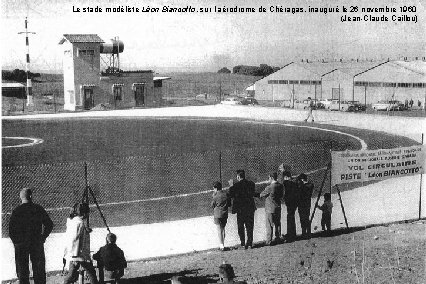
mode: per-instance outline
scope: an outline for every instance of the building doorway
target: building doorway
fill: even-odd
[[[134,84],[134,88],[135,102],[137,107],[140,106],[145,106],[145,94],[144,90],[145,84]]]
[[[340,100],[338,101],[342,100],[343,90],[342,88],[332,88],[332,99],[335,100]]]
[[[83,98],[84,102],[83,106],[85,110],[88,110],[94,107],[94,103],[93,88],[91,88],[85,87],[83,90]]]

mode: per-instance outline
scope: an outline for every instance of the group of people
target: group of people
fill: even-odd
[[[64,284],[74,283],[78,279],[80,266],[85,270],[90,280],[91,284],[97,284],[105,279],[109,279],[116,280],[122,277],[127,264],[123,251],[116,244],[116,235],[111,233],[107,234],[106,239],[106,245],[102,247],[93,255],[93,259],[97,261],[97,265],[99,270],[99,281],[96,275],[95,269],[92,263],[92,258],[90,252],[90,233],[92,230],[88,225],[87,219],[89,212],[88,204],[80,203],[76,203],[72,208],[66,226],[66,234],[64,257],[64,261],[69,263],[68,273],[65,277]],[[37,284],[46,284],[46,278],[44,244],[46,239],[53,230],[53,222],[43,207],[32,202],[32,190],[29,188],[24,188],[20,192],[21,205],[14,209],[11,215],[9,226],[9,235],[14,245],[15,251],[15,260],[17,276],[20,284],[29,284],[30,275],[29,270],[29,259],[31,259],[34,283]]]
[[[221,182],[215,182],[212,203],[214,214],[214,222],[217,226],[220,250],[225,250],[225,227],[227,223],[229,207],[237,219],[237,227],[241,247],[247,249],[252,248],[253,243],[254,218],[256,207],[254,198],[265,198],[266,234],[265,245],[271,245],[278,241],[293,242],[296,238],[295,212],[299,212],[302,236],[308,238],[311,232],[310,216],[311,206],[311,198],[314,186],[308,180],[306,174],[300,174],[294,181],[289,171],[282,171],[282,182],[278,181],[278,173],[269,174],[269,185],[260,193],[256,193],[255,183],[246,179],[245,170],[238,170],[236,176],[237,182],[229,181],[229,190],[223,190]],[[93,260],[96,260],[99,270],[99,281],[96,275],[90,252],[90,234],[92,230],[88,225],[89,207],[84,203],[76,203],[72,208],[66,226],[64,260],[69,263],[68,273],[65,277],[64,284],[70,284],[77,280],[80,267],[87,272],[91,284],[97,284],[103,281],[104,277],[110,279],[118,279],[122,277],[127,264],[123,251],[116,244],[116,235],[111,233],[106,236],[106,245],[100,248],[98,252],[93,255]],[[29,284],[29,259],[31,259],[34,284],[46,284],[44,242],[53,230],[53,222],[43,207],[32,202],[32,190],[26,187],[20,191],[21,204],[13,210],[9,224],[9,235],[14,245],[15,255],[16,273],[20,284]],[[323,211],[321,223],[323,230],[331,230],[331,216],[332,210],[331,195],[327,192],[324,196],[325,201],[322,206],[317,207]],[[287,208],[287,234],[282,239],[281,230],[281,211],[283,201]],[[271,238],[275,234],[275,241]]]
[[[236,215],[237,221],[237,227],[241,248],[250,249],[253,245],[254,218],[256,207],[254,198],[261,198],[265,199],[265,224],[266,230],[265,245],[272,245],[281,242],[293,242],[296,238],[296,226],[295,215],[297,210],[299,215],[302,235],[302,238],[309,238],[311,234],[311,224],[310,220],[311,206],[311,199],[314,187],[312,183],[308,181],[307,175],[303,173],[293,179],[290,171],[286,170],[282,171],[281,176],[281,181],[278,180],[278,173],[275,172],[269,175],[269,185],[260,193],[256,193],[255,188],[255,183],[246,179],[244,170],[238,170],[236,176],[237,182],[229,181],[230,186],[228,190],[223,190],[221,182],[215,182],[213,186],[213,199],[211,203],[214,213],[214,223],[216,223],[219,240],[219,250],[225,250],[225,227],[227,223],[228,215],[229,210]],[[316,207],[323,211],[321,222],[322,229],[329,232],[331,229],[331,217],[333,205],[331,201],[331,194],[327,192],[324,196],[324,203],[320,206]],[[282,203],[284,203],[287,209],[287,233],[284,237],[281,233],[281,217]]]

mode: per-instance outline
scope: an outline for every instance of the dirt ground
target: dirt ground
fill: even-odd
[[[170,257],[130,263],[120,284],[153,283],[170,283],[170,278],[175,275],[186,276],[189,283],[219,283],[218,266],[224,262],[232,264],[238,281],[244,280],[248,283],[388,283],[426,283],[426,220],[416,222],[392,224],[367,228],[355,228],[348,232],[344,230],[334,231],[332,236],[326,236],[315,232],[310,240],[298,240],[292,243],[278,244],[274,246],[264,246],[260,243],[250,250],[231,248],[227,251],[211,250]],[[48,284],[62,283],[63,278],[57,271],[48,277]],[[171,238],[176,237],[171,234]]]

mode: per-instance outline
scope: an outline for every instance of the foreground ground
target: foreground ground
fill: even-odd
[[[261,244],[250,250],[232,249],[224,252],[213,250],[154,260],[129,263],[122,284],[145,283],[170,283],[169,278],[174,275],[180,275],[188,277],[191,283],[215,283],[219,281],[218,274],[218,267],[222,262],[230,263],[234,268],[238,280],[244,280],[251,283],[425,283],[426,277],[426,221],[395,224],[368,228],[357,228],[348,233],[335,231],[334,236],[326,237],[318,234],[309,240],[301,240],[288,244],[281,244],[270,247],[265,247]],[[63,277],[57,272],[49,276],[47,284],[62,283]]]

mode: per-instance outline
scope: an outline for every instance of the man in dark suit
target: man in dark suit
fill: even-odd
[[[20,193],[21,204],[13,210],[9,224],[9,235],[15,247],[15,252],[16,272],[20,284],[29,284],[29,259],[31,259],[34,279],[35,284],[46,284],[45,258],[44,245],[46,239],[53,229],[53,223],[49,216],[43,207],[32,202],[32,190],[29,188],[23,188]]]
[[[256,208],[254,200],[255,194],[255,186],[254,182],[245,179],[245,170],[237,170],[237,181],[234,185],[232,180],[229,181],[230,186],[229,191],[229,195],[232,200],[232,213],[237,215],[237,222],[238,232],[240,239],[241,246],[245,248],[252,248],[253,242],[254,215]],[[247,242],[246,242],[245,229],[247,232]]]
[[[298,209],[300,220],[302,231],[302,238],[310,238],[311,230],[310,218],[311,200],[312,195],[314,187],[314,185],[308,181],[306,174],[303,173],[298,176],[298,184],[300,196],[299,204]]]
[[[296,212],[299,202],[299,190],[296,183],[291,180],[291,175],[290,171],[283,171],[283,184],[285,193],[284,194],[284,202],[287,208],[287,232],[285,240],[287,242],[292,242],[295,240],[296,236],[295,211]]]
[[[281,237],[281,204],[284,192],[283,185],[278,182],[278,175],[275,171],[274,173],[270,174],[269,179],[270,184],[260,193],[260,197],[266,197],[265,204],[266,230],[266,236],[265,245],[272,245],[272,240],[273,231],[275,228],[275,242],[279,241]]]

